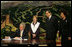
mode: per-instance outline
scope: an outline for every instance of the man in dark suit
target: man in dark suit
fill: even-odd
[[[61,16],[60,14],[61,18],[59,23],[59,27],[60,35],[58,36],[62,35],[62,37],[61,42],[62,46],[71,46],[71,25],[70,21],[67,17],[66,11],[61,11]]]
[[[28,33],[25,27],[25,24],[22,22],[20,25],[19,30],[17,30],[15,34],[15,38],[20,38],[25,39],[23,38],[28,38]]]
[[[58,28],[57,17],[53,16],[52,15],[50,11],[48,9],[46,12],[46,16],[44,29],[46,30],[46,39],[49,40],[53,40],[53,43],[50,44],[50,46],[56,46],[55,41],[56,43],[55,39],[56,41],[56,35]]]

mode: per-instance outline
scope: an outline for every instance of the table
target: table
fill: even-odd
[[[27,45],[28,46],[33,45],[44,46],[48,46],[46,45],[54,42],[53,40],[44,40],[38,39],[34,39],[32,40],[1,40],[1,46],[5,46],[18,45],[24,45],[22,46]]]

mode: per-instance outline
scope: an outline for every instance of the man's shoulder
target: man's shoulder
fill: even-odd
[[[53,16],[51,17],[56,18],[58,17],[53,15]]]
[[[21,30],[17,29],[16,32],[19,32]]]
[[[52,16],[52,18],[57,20],[60,19],[60,18],[56,16]]]

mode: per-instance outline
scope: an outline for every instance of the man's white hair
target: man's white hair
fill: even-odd
[[[24,30],[25,29],[25,25],[26,26],[24,22],[23,22],[19,24],[21,25],[19,26],[23,25]]]

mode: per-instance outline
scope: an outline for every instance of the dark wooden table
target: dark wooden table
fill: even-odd
[[[28,46],[33,45],[44,46],[48,46],[46,45],[54,42],[51,40],[43,40],[39,39],[39,40],[34,39],[32,40],[1,40],[1,46],[5,46],[18,45],[27,45]]]

